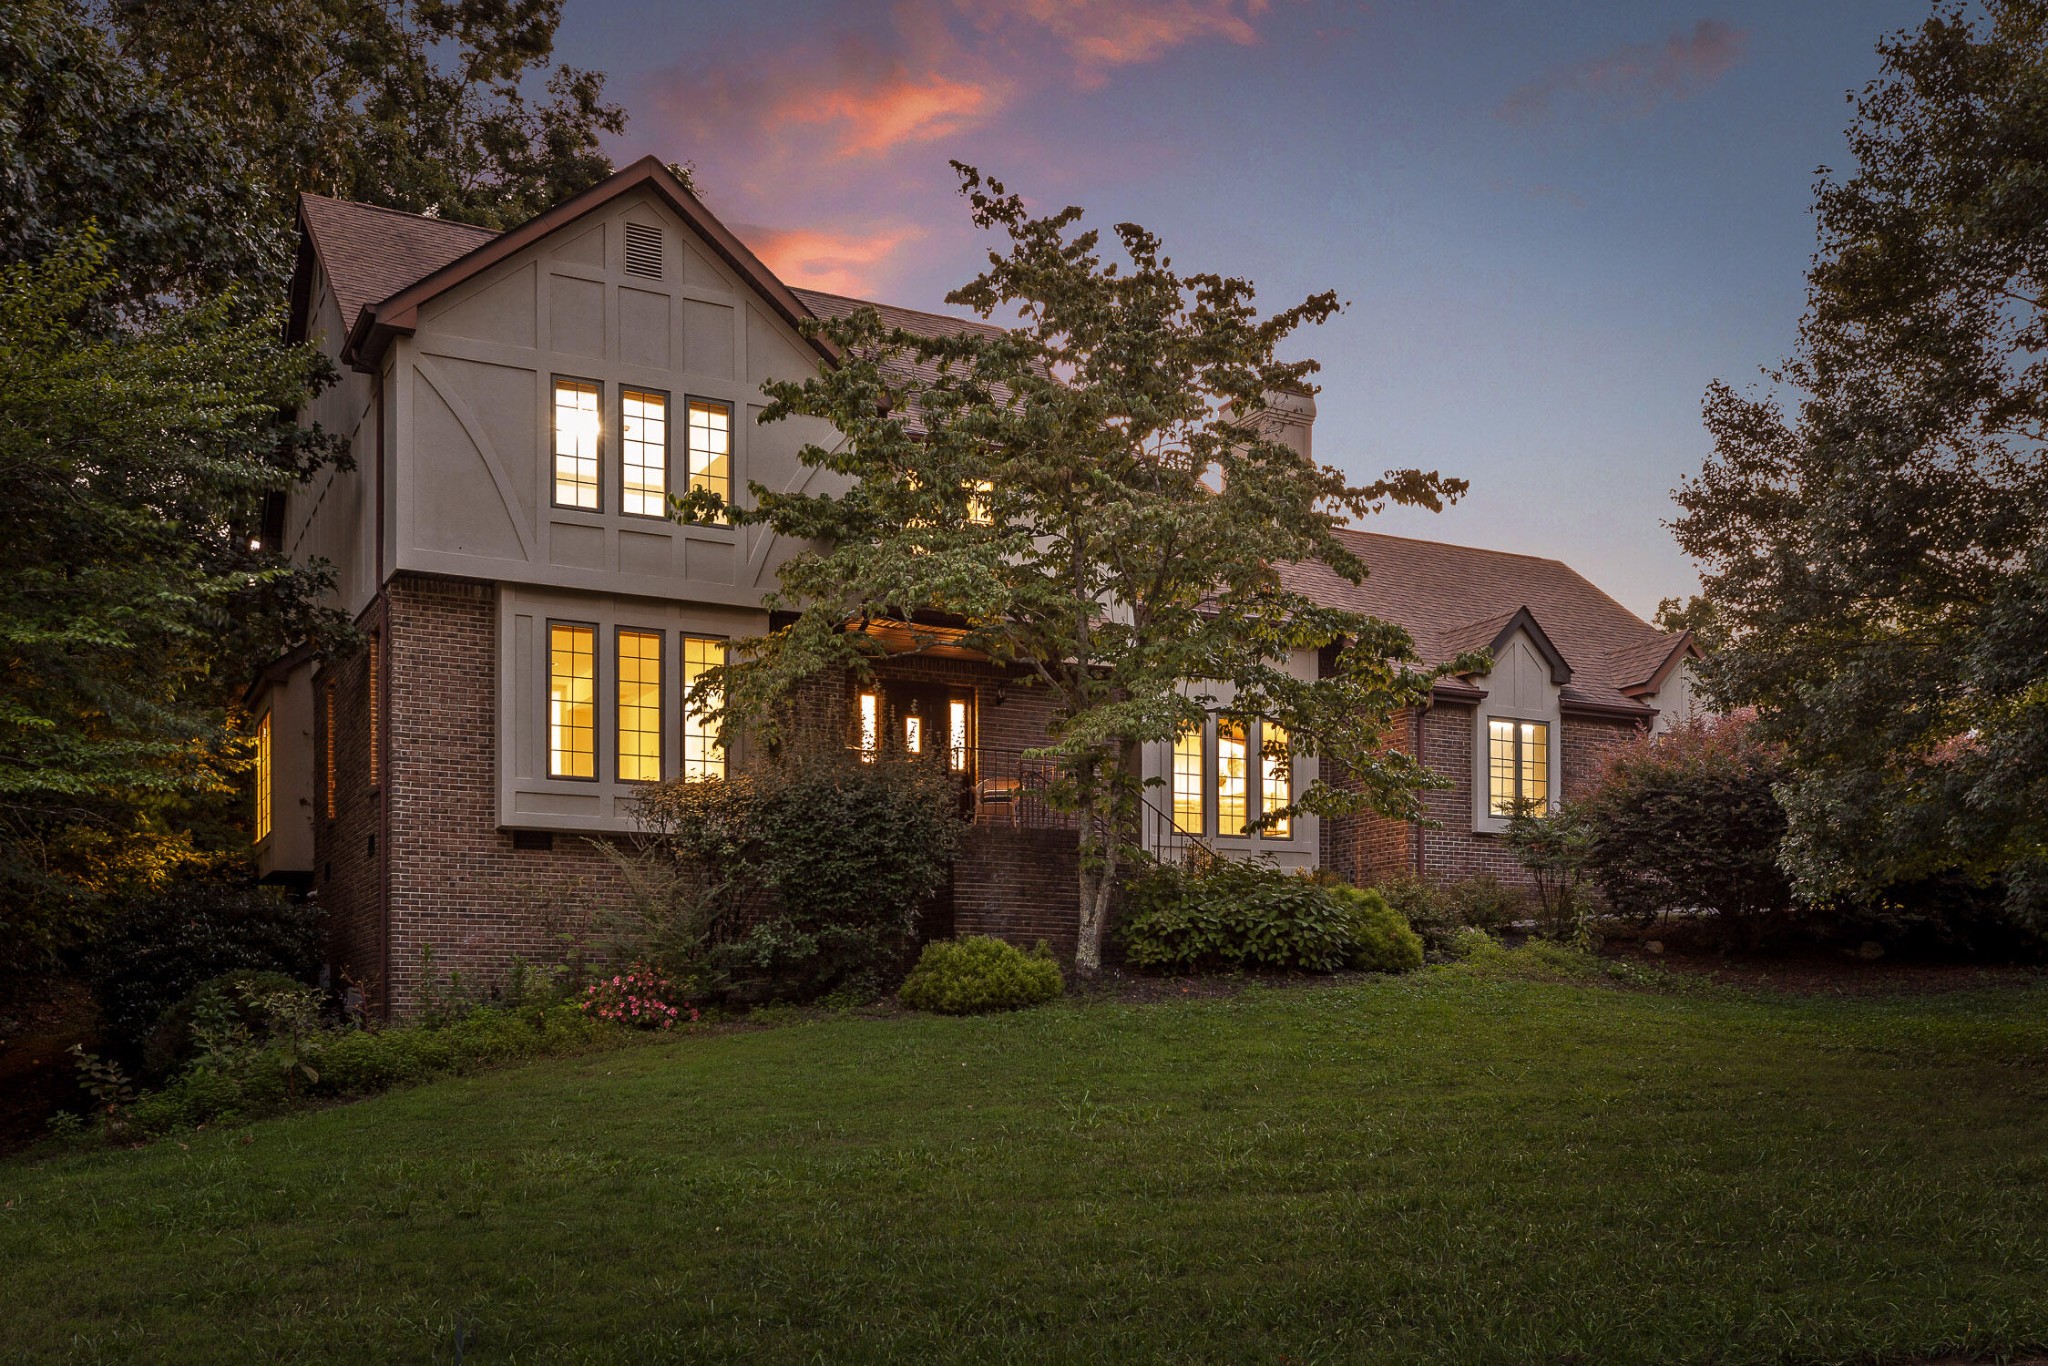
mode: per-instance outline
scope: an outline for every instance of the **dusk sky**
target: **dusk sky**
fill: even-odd
[[[1323,362],[1316,454],[1361,478],[1415,465],[1469,478],[1471,495],[1441,516],[1405,509],[1368,520],[1368,528],[1563,558],[1642,614],[1697,582],[1665,528],[1671,490],[1708,452],[1698,406],[1710,379],[1751,380],[1792,345],[1814,236],[1807,210],[1816,166],[1842,166],[1848,94],[1876,74],[1875,39],[1926,15],[1927,0],[1722,4],[1703,9],[1636,2],[1339,4],[1317,0],[923,0],[898,4],[749,0],[676,6],[641,0],[568,0],[557,48],[561,61],[605,70],[632,123],[614,153],[694,162],[705,201],[788,282],[932,309],[979,268],[985,245],[967,223],[947,160],[976,163],[1046,210],[1078,203],[1098,226],[1134,219],[1163,236],[1178,266],[1249,276],[1272,308],[1328,287],[1349,303],[1341,318],[1303,336],[1296,352]]]

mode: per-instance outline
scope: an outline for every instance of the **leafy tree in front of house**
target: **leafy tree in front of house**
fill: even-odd
[[[599,139],[624,131],[624,110],[603,100],[603,74],[553,64],[561,0],[104,0],[105,18],[131,61],[177,85],[248,156],[258,177],[289,211],[292,196],[306,190],[498,228],[513,226],[608,176],[613,166]],[[530,99],[527,86],[543,82],[545,99]]]
[[[119,291],[102,238],[86,233],[41,261],[0,266],[0,525],[0,908],[0,971],[29,969],[66,944],[106,893],[151,885],[198,858],[188,832],[168,817],[192,799],[234,790],[248,761],[230,706],[256,660],[274,658],[292,643],[331,635],[342,623],[315,602],[329,581],[323,567],[292,567],[250,541],[260,498],[344,456],[327,436],[286,419],[325,377],[318,353],[280,345],[276,316],[247,312],[232,295],[110,331],[101,329],[106,298]]]
[[[1786,864],[1804,897],[1876,896],[1885,887],[1957,872],[1980,883],[2006,882],[2013,909],[2040,916],[2048,905],[2048,390],[2048,2],[1996,0],[1982,7],[1942,3],[1928,20],[1881,43],[1882,74],[1862,92],[1849,136],[1854,174],[1822,177],[1815,203],[1820,237],[1797,353],[1769,378],[1796,397],[1790,412],[1773,395],[1714,384],[1705,403],[1715,454],[1679,492],[1679,542],[1704,565],[1704,588],[1727,638],[1704,672],[1722,704],[1754,706],[1760,735],[1785,751]]]
[[[820,326],[844,360],[808,379],[770,385],[765,422],[804,414],[831,422],[838,442],[805,447],[804,463],[854,481],[844,494],[794,494],[758,487],[736,518],[823,545],[782,568],[782,598],[798,615],[766,638],[747,642],[724,684],[728,719],[768,725],[793,688],[826,669],[867,670],[882,652],[873,637],[847,623],[906,621],[922,649],[939,638],[919,625],[934,615],[961,624],[960,643],[1024,674],[1053,701],[1052,755],[1065,781],[1058,795],[1079,814],[1079,970],[1097,968],[1105,912],[1140,802],[1141,746],[1173,737],[1228,694],[1232,712],[1284,726],[1296,755],[1320,755],[1343,766],[1352,787],[1305,784],[1293,811],[1327,814],[1366,807],[1404,819],[1417,813],[1416,790],[1434,780],[1408,756],[1378,746],[1389,717],[1426,699],[1433,677],[1398,627],[1321,607],[1282,586],[1275,565],[1317,558],[1354,580],[1365,571],[1333,534],[1347,520],[1395,501],[1437,507],[1465,485],[1414,470],[1358,485],[1260,429],[1268,394],[1308,386],[1316,364],[1278,356],[1295,332],[1338,311],[1328,293],[1262,318],[1247,280],[1176,270],[1154,235],[1132,223],[1115,227],[1116,260],[1073,208],[1038,218],[999,184],[959,167],[974,223],[1007,239],[984,273],[948,297],[984,315],[1021,318],[1015,329],[930,339],[887,328],[871,309]],[[1347,642],[1329,678],[1300,680],[1286,670],[1290,651]],[[900,361],[912,356],[937,368],[931,381],[907,386]]]

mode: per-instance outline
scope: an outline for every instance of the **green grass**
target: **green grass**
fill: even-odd
[[[155,1144],[0,1166],[0,1359],[451,1361],[460,1325],[470,1361],[900,1359],[1546,1361],[1885,1361],[2048,1348],[2048,990],[2037,987],[1908,1000],[1808,1000],[1722,993],[1659,994],[1518,978],[1501,961],[1322,990],[1251,990],[1224,1002],[1066,1006],[991,1018],[834,1018],[706,1036],[435,1083],[370,1101]]]

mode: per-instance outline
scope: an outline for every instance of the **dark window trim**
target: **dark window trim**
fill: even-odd
[[[546,767],[548,780],[595,784],[603,781],[600,764],[603,685],[602,657],[597,644],[602,638],[602,627],[598,622],[546,617],[546,686],[542,689],[544,746],[547,751]],[[588,777],[560,774],[553,770],[554,750],[550,715],[545,709],[551,700],[553,675],[552,632],[557,626],[587,628],[592,634],[592,760],[594,772]]]
[[[695,452],[690,441],[690,417],[692,406],[700,404],[722,409],[727,417],[728,429],[728,471],[726,500],[729,506],[735,504],[739,487],[737,453],[737,405],[730,400],[706,395],[684,393],[684,448],[683,488],[686,492],[692,488],[696,467],[694,463]],[[730,531],[732,527],[730,519],[710,522],[696,521],[693,526],[717,528]]]
[[[679,710],[676,735],[676,772],[680,780],[687,778],[688,749],[686,729],[692,721],[689,705],[686,648],[686,642],[693,640],[717,643],[720,647],[720,665],[729,662],[731,637],[682,629],[677,631],[677,675]],[[731,776],[732,752],[727,748],[722,752],[720,776]]]
[[[669,748],[666,742],[666,718],[667,648],[670,633],[668,629],[614,624],[612,657],[615,674],[619,674],[619,645],[625,634],[652,636],[657,641],[656,734],[659,753],[657,778],[651,779],[632,779],[624,776],[623,729],[619,723],[620,705],[615,677],[612,696],[614,743],[614,781],[631,786],[651,786],[664,781],[668,773]]]
[[[549,389],[550,412],[547,427],[550,448],[547,463],[551,508],[575,512],[603,514],[605,506],[605,472],[606,462],[603,418],[607,410],[605,383],[601,379],[553,372]],[[556,399],[559,388],[564,383],[592,386],[595,390],[599,429],[594,457],[596,471],[597,505],[588,508],[559,502],[557,431],[558,406]]]
[[[674,416],[673,397],[670,391],[653,387],[622,382],[617,386],[620,439],[618,443],[620,463],[619,468],[620,515],[641,520],[665,521],[667,500],[673,488],[674,450]],[[661,512],[653,514],[629,512],[626,508],[626,490],[624,474],[625,446],[623,408],[628,394],[659,396],[664,406],[664,430],[663,434]]]
[[[1545,735],[1544,809],[1549,811],[1551,786],[1549,769],[1551,748],[1551,723],[1548,719],[1497,714],[1490,714],[1485,717],[1486,724],[1484,768],[1487,778],[1485,814],[1489,820],[1512,820],[1512,812],[1504,813],[1496,810],[1493,776],[1491,727],[1494,722],[1507,722],[1513,726],[1511,760],[1514,790],[1510,805],[1517,805],[1524,800],[1522,792],[1523,770],[1523,743],[1521,726],[1531,725],[1543,728]]]

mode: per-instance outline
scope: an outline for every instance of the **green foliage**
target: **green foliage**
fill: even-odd
[[[922,911],[945,885],[960,836],[957,786],[943,767],[891,755],[863,764],[840,747],[821,746],[786,749],[774,762],[723,778],[669,783],[648,793],[641,805],[644,853],[636,877],[648,891],[623,918],[612,921],[614,956],[650,963],[700,999],[713,994],[736,1000],[809,1000],[843,988],[876,996],[900,972]]]
[[[364,1096],[396,1086],[528,1058],[584,1051],[614,1045],[623,1035],[619,1027],[587,1014],[570,1002],[557,1002],[534,1011],[479,1007],[446,1025],[379,1030],[324,1030],[312,1027],[299,1006],[276,994],[256,998],[268,1021],[244,1046],[195,1063],[162,1089],[134,1100],[125,1113],[133,1132],[150,1137],[201,1124],[248,1118],[288,1106],[301,1097]]]
[[[1778,863],[1787,823],[1774,791],[1787,777],[1782,755],[1746,717],[1738,716],[1683,726],[1629,743],[1612,755],[1601,784],[1584,802],[1585,863],[1613,913],[1644,921],[1669,911],[1704,908],[1737,925],[1790,906],[1792,889]]]
[[[929,943],[898,993],[899,1001],[910,1008],[944,1014],[972,1014],[1024,1008],[1057,998],[1064,989],[1064,978],[1042,939],[1029,954],[1002,940],[985,936],[967,936],[957,940]]]
[[[1073,208],[1038,218],[1001,185],[957,165],[974,224],[1007,240],[985,272],[948,299],[1016,328],[925,338],[886,326],[872,308],[816,326],[843,359],[809,378],[771,383],[764,422],[804,416],[831,422],[839,436],[799,454],[845,493],[797,493],[755,485],[734,518],[819,547],[783,563],[779,601],[797,614],[767,637],[744,642],[721,683],[727,721],[771,729],[792,691],[825,669],[865,673],[884,647],[847,621],[899,621],[923,645],[930,618],[966,623],[958,644],[1020,669],[1050,700],[1056,801],[1076,811],[1083,874],[1076,966],[1094,971],[1110,891],[1137,818],[1142,744],[1170,738],[1228,693],[1234,712],[1283,725],[1297,755],[1322,755],[1348,782],[1305,784],[1294,810],[1326,813],[1368,807],[1405,819],[1433,775],[1377,739],[1395,711],[1424,702],[1438,671],[1422,666],[1405,631],[1321,606],[1283,586],[1278,566],[1313,559],[1355,582],[1365,571],[1335,535],[1346,522],[1393,502],[1440,506],[1465,484],[1412,470],[1360,486],[1275,436],[1271,404],[1309,388],[1316,363],[1279,359],[1296,332],[1333,316],[1339,301],[1325,293],[1261,318],[1248,280],[1175,271],[1158,238],[1135,224],[1118,224],[1113,255]],[[1328,677],[1301,680],[1288,671],[1292,652],[1346,643]]]
[[[1512,816],[1503,842],[1533,878],[1538,932],[1552,939],[1570,939],[1581,933],[1590,908],[1583,886],[1596,831],[1580,804],[1566,801],[1547,813],[1519,811]]]
[[[124,58],[89,6],[74,0],[12,0],[0,10],[0,260],[20,264],[60,252],[90,223],[103,234],[120,278],[109,285],[109,300],[125,309],[147,310],[167,295],[188,299],[276,273],[285,264],[279,211],[265,196],[243,151],[186,101],[191,90],[149,74]]]
[[[1706,674],[1723,705],[1755,707],[1762,738],[1785,747],[1783,863],[1805,900],[1872,899],[1886,887],[1956,873],[1979,886],[2003,880],[2017,912],[2048,913],[2048,467],[2040,448],[2048,416],[2048,2],[1995,0],[1982,6],[1940,3],[1928,19],[1879,43],[1882,71],[1857,100],[1846,178],[1823,174],[1814,200],[1819,236],[1796,354],[1770,378],[1797,406],[1716,383],[1705,400],[1715,453],[1679,493],[1678,541],[1702,563],[1705,592],[1728,636]]]
[[[0,267],[0,479],[9,489],[0,516],[0,872],[0,971],[40,968],[94,925],[97,905],[109,892],[150,887],[207,857],[184,832],[195,804],[238,792],[249,760],[232,701],[255,661],[274,658],[293,642],[342,636],[343,619],[315,602],[331,583],[324,566],[294,566],[249,542],[259,502],[340,456],[327,437],[284,420],[326,374],[317,354],[278,345],[274,316],[239,322],[227,298],[104,334],[88,321],[114,285],[101,240],[87,234],[38,263]]]
[[[1452,956],[1469,933],[1486,934],[1500,930],[1522,917],[1528,908],[1528,896],[1490,874],[1482,874],[1447,885],[1434,884],[1411,874],[1403,874],[1380,882],[1374,890],[1419,934],[1428,953]]]
[[[317,910],[275,889],[223,876],[186,880],[121,903],[88,959],[88,974],[108,1037],[120,1050],[140,1050],[160,1018],[199,984],[238,969],[273,971],[305,982],[317,972],[321,957]]]
[[[1133,967],[1182,971],[1267,967],[1329,973],[1349,967],[1380,971],[1402,971],[1421,962],[1421,942],[1380,895],[1247,861],[1218,859],[1194,871],[1175,865],[1156,865],[1131,884],[1119,931],[1128,961]]]
[[[215,1058],[230,1053],[267,1033],[269,1014],[257,1003],[263,996],[304,989],[304,983],[286,974],[269,970],[237,969],[200,982],[166,1009],[145,1038],[140,1059],[143,1077],[157,1080],[175,1072],[195,1058]]]

